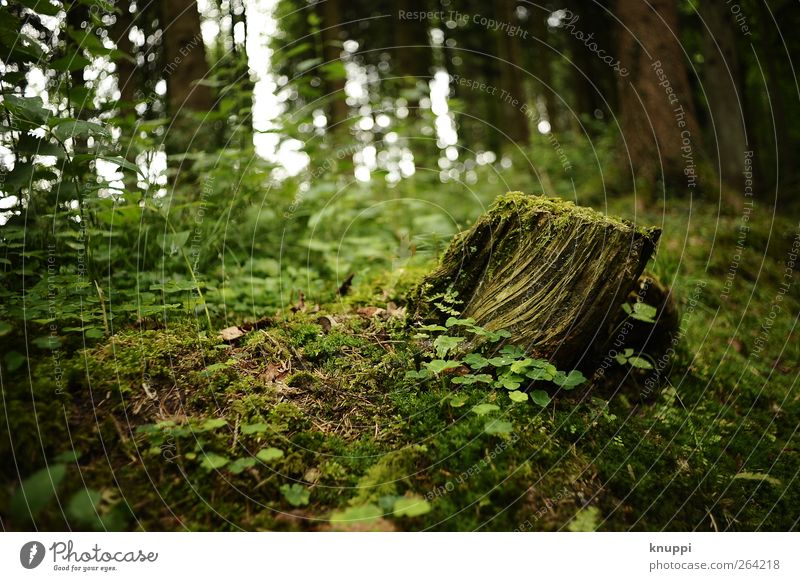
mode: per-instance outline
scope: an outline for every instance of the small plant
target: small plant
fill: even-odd
[[[640,369],[649,370],[653,369],[652,363],[646,358],[646,354],[642,353],[638,355],[634,355],[634,348],[626,348],[623,352],[619,353],[615,356],[615,360],[621,365],[629,364],[633,367]]]
[[[562,389],[571,390],[587,381],[580,371],[562,372],[546,360],[528,357],[525,351],[519,345],[505,344],[489,356],[489,352],[497,342],[513,337],[507,330],[491,331],[479,326],[473,318],[461,318],[452,306],[456,301],[455,293],[444,294],[441,303],[435,303],[437,307],[449,316],[444,325],[433,324],[420,327],[416,338],[430,340],[437,357],[423,363],[419,371],[414,370],[406,372],[406,378],[423,380],[434,376],[445,381],[446,372],[466,367],[471,371],[451,377],[450,382],[455,385],[489,384],[496,389],[505,389],[512,403],[523,403],[529,400],[542,407],[547,406],[552,399],[544,389],[535,389],[527,393],[521,389],[534,381],[551,382]],[[468,352],[459,357],[454,356],[466,345],[478,345],[478,350]]]
[[[657,309],[655,307],[639,301],[633,304],[632,307],[629,303],[625,303],[621,306],[625,312],[632,319],[647,323],[654,324],[657,313]]]

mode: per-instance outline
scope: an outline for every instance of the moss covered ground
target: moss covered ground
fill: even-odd
[[[797,248],[798,224],[789,219],[755,212],[744,244],[740,244],[741,216],[734,213],[700,221],[695,216],[716,215],[713,206],[636,213],[622,202],[606,211],[664,229],[651,269],[672,288],[682,317],[675,356],[658,373],[621,366],[601,381],[567,392],[554,392],[549,406],[513,402],[485,384],[455,385],[447,379],[409,379],[428,349],[403,322],[403,300],[433,263],[356,281],[348,296],[275,314],[231,343],[201,329],[201,320],[148,321],[118,331],[112,338],[56,357],[40,356],[31,369],[4,370],[2,430],[12,436],[1,444],[4,480],[0,492],[0,508],[6,528],[169,530],[784,530],[798,528],[800,454],[798,381],[800,352],[796,323],[800,307],[796,273],[786,265]],[[31,516],[21,507],[18,481],[46,467],[57,468],[58,492]],[[500,407],[482,415],[472,410],[483,402]],[[510,429],[486,429],[498,420]]]

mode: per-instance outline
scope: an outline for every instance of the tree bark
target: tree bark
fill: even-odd
[[[167,85],[168,105],[171,114],[176,115],[185,110],[192,111],[210,111],[214,104],[214,98],[210,87],[196,83],[208,77],[209,71],[200,25],[200,17],[195,0],[170,0],[163,2],[164,32],[165,73]]]
[[[514,343],[524,347],[531,355],[548,359],[560,369],[587,368],[596,358],[595,346],[606,346],[612,332],[611,324],[618,319],[623,304],[654,250],[661,231],[656,228],[643,228],[564,201],[512,192],[499,198],[471,229],[457,236],[446,251],[438,268],[423,279],[411,295],[407,311],[413,319],[443,320],[433,304],[442,300],[436,296],[456,291],[462,316],[474,318],[477,324],[489,330],[504,329],[512,333]]]
[[[651,0],[647,3],[640,0],[618,0],[616,13],[622,24],[618,34],[619,52],[622,65],[630,70],[629,76],[620,77],[619,98],[623,133],[627,148],[626,153],[637,181],[651,187],[659,176],[670,186],[697,190],[697,169],[702,156],[699,126],[696,117],[683,51],[676,37],[678,33],[677,1],[673,0]]]
[[[319,5],[321,9],[321,36],[323,44],[323,60],[325,64],[332,64],[337,62],[341,59],[342,43],[340,36],[341,12],[340,0],[323,0]],[[325,75],[325,85],[328,103],[328,124],[329,130],[335,133],[347,130],[348,106],[346,102],[345,85],[346,79],[337,75]]]
[[[525,146],[530,143],[530,121],[525,114],[525,106],[527,102],[527,94],[524,82],[524,73],[521,69],[522,57],[518,37],[510,34],[501,29],[497,32],[498,38],[498,58],[497,64],[500,69],[500,94],[494,98],[499,98],[502,114],[503,130],[509,143],[504,143],[505,149],[514,151],[516,145]],[[498,21],[506,23],[510,26],[519,23],[515,12],[516,0],[500,0],[495,6]]]
[[[119,109],[123,115],[132,111],[135,97],[136,82],[134,78],[136,71],[136,66],[133,60],[133,47],[129,37],[133,20],[132,16],[129,10],[130,1],[125,0],[114,3],[117,10],[115,16],[116,20],[110,32],[118,50],[126,55],[115,59],[118,87],[120,92]]]

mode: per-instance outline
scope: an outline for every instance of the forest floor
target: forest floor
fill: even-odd
[[[28,377],[11,378],[26,387],[17,395],[5,390],[6,421],[13,424],[15,453],[22,459],[46,453],[51,475],[58,468],[60,494],[35,521],[39,529],[266,530],[785,530],[798,528],[800,441],[798,434],[800,351],[796,325],[800,306],[795,273],[785,270],[798,243],[798,225],[787,218],[754,211],[742,244],[742,214],[716,216],[716,206],[687,205],[682,210],[638,212],[637,222],[664,228],[658,253],[650,268],[673,289],[681,314],[680,346],[654,388],[647,387],[648,371],[625,367],[611,382],[552,392],[548,406],[516,401],[482,383],[454,385],[449,377],[412,377],[428,347],[404,324],[403,299],[430,264],[356,281],[348,294],[327,304],[297,304],[296,309],[266,318],[230,342],[199,330],[196,319],[119,331],[110,339],[58,360],[42,356]],[[11,483],[0,492],[0,512],[7,514],[6,528],[28,527]],[[620,201],[606,212],[623,215],[632,204]],[[23,417],[33,393],[35,414]],[[33,467],[17,466],[24,477]]]

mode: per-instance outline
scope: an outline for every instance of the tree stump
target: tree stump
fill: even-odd
[[[656,246],[660,233],[659,228],[644,228],[562,200],[511,192],[498,198],[489,210],[469,229],[456,236],[444,254],[438,267],[424,278],[411,293],[408,308],[409,316],[417,320],[441,321],[448,316],[434,305],[441,302],[443,295],[456,293],[461,316],[474,318],[477,324],[489,330],[509,330],[513,337],[509,341],[524,347],[530,355],[548,359],[560,369],[587,368],[610,339],[612,322],[619,320],[622,304],[637,282]]]

